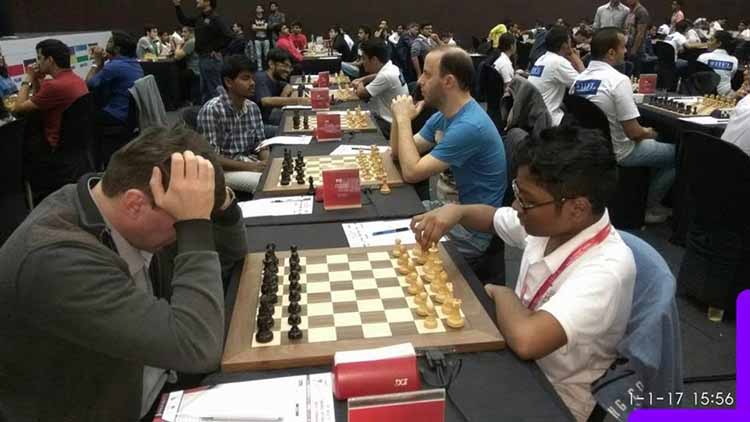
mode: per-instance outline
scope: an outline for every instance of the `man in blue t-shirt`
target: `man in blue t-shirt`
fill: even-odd
[[[415,105],[410,96],[399,96],[392,103],[393,121],[390,142],[393,156],[399,160],[404,180],[409,183],[417,183],[450,169],[455,179],[459,203],[464,204],[482,204],[500,206],[504,196],[507,182],[505,152],[502,140],[495,126],[481,106],[471,97],[470,89],[474,71],[472,60],[464,50],[456,47],[441,47],[430,52],[426,58],[423,72],[418,82],[425,100]],[[492,236],[457,226],[448,234],[469,263],[475,263],[488,247]],[[440,110],[432,116],[418,134],[414,135],[410,123],[420,112],[425,105]]]

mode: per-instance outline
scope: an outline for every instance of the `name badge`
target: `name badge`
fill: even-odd
[[[596,95],[601,84],[601,80],[584,80],[575,82],[574,87],[574,94],[580,96],[591,96]]]
[[[734,63],[725,61],[717,60],[709,60],[707,65],[713,69],[718,70],[731,71],[733,68],[733,64]]]
[[[545,66],[533,66],[530,71],[529,74],[530,76],[537,77],[541,77],[543,73]]]

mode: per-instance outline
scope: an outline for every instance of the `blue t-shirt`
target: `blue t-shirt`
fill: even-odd
[[[444,134],[430,154],[435,158],[449,164],[455,179],[461,204],[484,204],[499,207],[502,202],[507,184],[507,174],[504,144],[494,124],[486,113],[476,101],[472,99],[449,120],[440,112],[435,113],[426,123],[419,134],[423,139],[436,144],[436,135],[439,131]]]
[[[103,110],[121,122],[125,122],[127,119],[129,102],[128,89],[133,87],[135,81],[145,76],[143,70],[137,59],[119,56],[113,58],[106,63],[101,70],[90,79],[87,83],[89,90],[93,92],[99,97],[105,99],[106,104]]]
[[[16,85],[10,78],[5,78],[0,75],[0,98],[5,97],[18,92]]]
[[[262,99],[269,97],[279,97],[287,84],[285,81],[276,81],[271,78],[266,71],[259,71],[254,75],[255,91],[252,101],[254,102],[260,107],[263,121],[267,123],[274,107],[264,107],[262,104]]]

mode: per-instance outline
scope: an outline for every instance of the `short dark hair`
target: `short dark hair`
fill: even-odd
[[[366,34],[371,37],[372,37],[372,28],[367,25],[362,25],[358,27],[358,30],[361,30]]]
[[[158,27],[155,25],[151,24],[148,24],[144,25],[144,33],[147,34],[153,30],[155,29],[158,30]]]
[[[503,33],[499,39],[498,48],[501,51],[507,51],[511,49],[516,43],[516,38],[511,32]]]
[[[293,63],[294,61],[290,53],[283,49],[278,48],[274,48],[269,50],[267,54],[267,62],[282,63],[286,61]]]
[[[406,27],[409,28],[418,27],[416,28],[421,29],[421,25],[415,22],[409,22]]]
[[[295,21],[291,23],[291,26],[294,27],[296,26],[302,28],[302,23],[299,21]]]
[[[104,194],[109,197],[113,197],[125,192],[130,189],[137,189],[143,191],[153,199],[150,183],[153,167],[157,167],[161,170],[164,189],[168,189],[170,179],[171,161],[171,155],[176,152],[181,153],[188,150],[210,161],[214,167],[215,177],[215,194],[214,209],[218,209],[224,202],[226,193],[223,171],[217,157],[204,137],[192,130],[182,127],[177,127],[172,129],[153,127],[144,130],[139,137],[125,145],[112,155],[102,178],[102,189]]]
[[[516,150],[516,160],[518,167],[527,166],[531,175],[543,187],[559,202],[564,198],[586,197],[591,204],[593,215],[599,215],[603,213],[616,188],[617,182],[617,162],[608,140],[604,138],[600,131],[571,126],[559,126],[542,131],[538,137],[527,137]]]
[[[423,23],[419,24],[419,31],[421,31],[427,26],[433,26],[433,24],[429,22],[425,23]]]
[[[124,31],[114,30],[112,34],[113,45],[117,52],[120,56],[133,58],[136,56],[137,42],[134,37]]]
[[[449,74],[453,75],[456,79],[460,88],[467,92],[471,87],[473,82],[475,70],[471,57],[463,49],[456,47],[450,47],[444,46],[432,51],[442,53],[439,66],[440,72],[440,76],[443,77]]]
[[[389,57],[388,52],[386,45],[382,39],[371,38],[366,41],[362,43],[361,47],[363,54],[369,58],[375,57],[382,63],[386,63]]]
[[[675,26],[675,30],[678,32],[682,33],[688,30],[690,26],[690,24],[687,20],[683,20],[681,21],[676,23]]]
[[[228,57],[225,59],[221,69],[222,84],[226,90],[226,85],[224,81],[225,78],[236,79],[241,72],[246,71],[254,74],[256,70],[255,60],[254,62],[244,55],[234,55]]]
[[[36,45],[36,49],[44,58],[51,57],[55,63],[59,68],[66,69],[70,69],[70,60],[71,52],[69,47],[61,41],[56,39],[47,39],[40,42]]]
[[[236,22],[232,25],[235,25],[239,27],[240,29],[244,30],[244,25],[241,23]]]
[[[547,50],[555,53],[559,52],[563,44],[570,41],[570,34],[567,28],[563,26],[559,25],[555,25],[546,33],[545,38],[545,45]]]
[[[608,28],[603,28],[597,31],[594,35],[591,42],[591,58],[594,60],[600,60],[606,57],[607,54],[610,49],[617,49],[621,41],[620,35],[625,33],[620,28],[614,27],[606,27]]]
[[[716,31],[713,36],[719,42],[722,49],[727,50],[727,52],[731,54],[733,52],[735,45],[735,39],[732,34],[727,31]]]
[[[279,5],[277,1],[270,1],[269,4],[269,9],[271,5],[276,5],[278,7]]]

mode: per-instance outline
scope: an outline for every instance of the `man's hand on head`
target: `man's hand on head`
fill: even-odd
[[[161,170],[157,167],[153,167],[150,185],[156,206],[163,209],[178,221],[197,219],[209,219],[213,210],[215,197],[215,181],[214,168],[210,161],[189,151],[172,154],[169,186],[165,193],[163,186]]]

